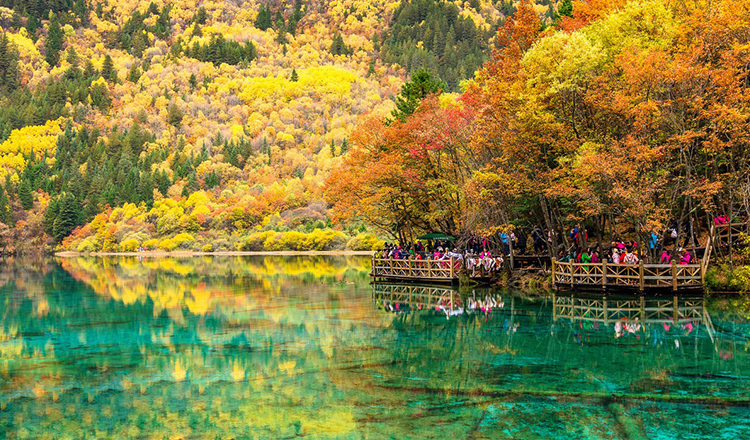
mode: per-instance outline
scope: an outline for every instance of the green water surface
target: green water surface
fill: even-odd
[[[614,319],[598,320],[586,301],[550,293],[477,289],[450,290],[370,284],[367,257],[203,257],[150,259],[85,257],[41,260],[5,260],[0,263],[0,439],[221,439],[334,438],[409,439],[562,438],[593,439],[750,438],[750,379],[748,306],[742,299],[678,298],[678,307],[689,305],[674,321],[658,320],[672,312],[651,297],[644,299],[642,311],[620,310]],[[616,307],[613,297],[608,299],[608,308]]]

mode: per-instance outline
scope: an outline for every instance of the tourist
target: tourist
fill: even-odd
[[[624,257],[622,261],[624,264],[628,264],[633,265],[638,264],[639,260],[638,256],[633,252],[632,248]]]
[[[688,250],[684,249],[682,253],[682,257],[680,261],[679,260],[679,264],[684,265],[690,264],[692,259],[691,255]]]

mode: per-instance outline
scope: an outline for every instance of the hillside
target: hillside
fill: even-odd
[[[0,0],[0,75],[4,78],[0,92],[0,217],[6,250],[45,246],[78,251],[119,251],[139,248],[229,250],[340,248],[367,228],[356,221],[332,225],[322,193],[324,180],[349,149],[349,136],[359,117],[367,112],[388,113],[404,81],[419,67],[429,67],[452,91],[482,63],[489,52],[496,27],[513,8],[504,2],[412,0],[405,2],[309,1],[168,1],[32,1]],[[378,242],[372,235],[362,235],[348,246],[369,248]]]

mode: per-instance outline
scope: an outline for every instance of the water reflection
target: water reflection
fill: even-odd
[[[631,314],[632,304],[607,302],[608,321],[594,321],[604,305],[578,297],[489,289],[465,290],[399,285],[369,285],[367,258],[218,257],[185,259],[76,259],[6,262],[0,269],[0,437],[15,438],[276,438],[302,436],[314,438],[528,438],[625,438],[637,431],[650,438],[675,438],[687,430],[703,437],[750,438],[750,416],[744,406],[750,395],[750,371],[747,354],[748,318],[737,304],[699,299],[678,300],[678,317],[666,331],[660,317],[670,305],[646,302],[641,315]],[[639,323],[640,328],[616,338],[616,323]]]

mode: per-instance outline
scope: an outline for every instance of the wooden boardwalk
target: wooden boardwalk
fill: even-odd
[[[606,263],[581,263],[553,261],[552,274],[554,287],[558,290],[627,290],[643,292],[647,290],[693,291],[702,289],[704,276],[703,264],[646,264],[640,263],[635,265]]]
[[[375,281],[382,280],[408,281],[413,282],[449,284],[458,283],[460,270],[463,268],[463,262],[452,258],[445,260],[436,260],[428,259],[422,260],[379,258],[372,256],[372,271],[370,274]]]

